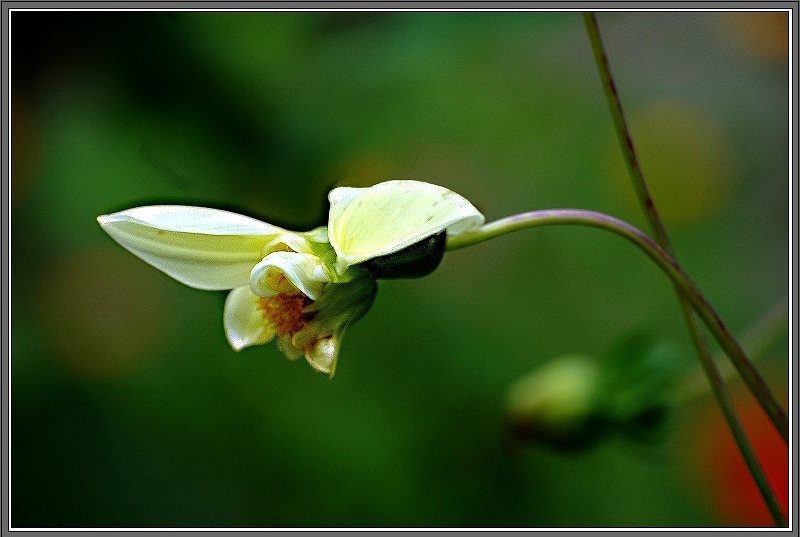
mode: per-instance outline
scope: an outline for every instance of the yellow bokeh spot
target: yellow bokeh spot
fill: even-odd
[[[731,150],[721,129],[711,117],[687,103],[676,101],[667,101],[653,104],[630,115],[628,119],[629,129],[639,161],[656,206],[665,224],[686,225],[704,220],[719,210],[730,197],[733,166]],[[616,140],[609,145],[609,159],[614,194],[629,213],[640,214],[641,210]]]

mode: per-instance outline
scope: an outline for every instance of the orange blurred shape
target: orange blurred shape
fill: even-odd
[[[785,12],[732,12],[720,13],[723,28],[729,40],[734,42],[741,50],[753,57],[765,62],[779,62],[787,60],[789,52],[788,21],[789,13]]]
[[[170,316],[163,276],[126,252],[101,249],[93,249],[73,253],[60,259],[52,260],[40,277],[36,308],[44,330],[44,338],[57,359],[79,374],[90,377],[104,377],[119,374],[142,362],[161,340]]]
[[[692,435],[692,447],[696,470],[709,493],[709,499],[721,523],[726,526],[759,527],[774,527],[774,522],[749,471],[719,408],[715,405],[703,410]],[[771,487],[785,514],[788,514],[788,447],[765,413],[753,398],[738,397],[736,408],[748,438]]]

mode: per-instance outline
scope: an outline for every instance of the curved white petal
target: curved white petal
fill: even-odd
[[[337,270],[341,271],[352,265],[377,257],[393,253],[444,230],[453,235],[479,227],[485,220],[484,216],[465,198],[443,187],[418,181],[399,180],[383,182],[368,188],[338,187],[329,192],[330,208],[328,227],[330,242],[337,254]]]
[[[275,335],[273,328],[265,321],[262,313],[258,308],[259,297],[253,294],[248,286],[234,288],[229,294],[226,300],[224,310],[224,324],[226,336],[231,346],[238,351],[249,346],[263,344],[272,340]]]
[[[335,372],[342,337],[347,325],[346,319],[341,319],[345,325],[337,326],[325,326],[325,324],[312,323],[295,334],[291,340],[292,346],[305,354],[306,359],[311,366],[318,371],[328,374],[332,377]]]
[[[153,227],[173,231],[219,235],[275,235],[286,232],[281,228],[244,215],[218,209],[200,207],[173,205],[158,205],[133,208],[99,218],[112,218],[125,217]]]
[[[280,293],[292,293],[295,289],[301,292],[313,300],[319,297],[327,280],[324,276],[324,271],[319,270],[320,263],[319,258],[312,254],[282,251],[278,251],[269,254],[253,268],[250,277],[250,287],[255,294],[266,297],[276,295]],[[287,287],[288,282],[294,287]]]
[[[375,280],[371,277],[365,276],[343,284],[330,283],[325,288],[323,295],[311,306],[316,313],[312,321],[292,336],[292,346],[303,350],[309,364],[315,369],[333,376],[336,368],[342,337],[349,326],[364,316],[370,308],[374,300],[377,289]]]
[[[307,351],[305,355],[308,362],[315,370],[325,373],[332,377],[335,373],[338,357],[340,345],[339,346],[340,337],[332,337],[319,340],[312,348]]]
[[[265,246],[264,256],[273,252],[284,251],[291,251],[301,253],[312,253],[312,248],[309,240],[300,233],[287,232],[283,233],[272,240]]]
[[[145,206],[98,217],[98,221],[104,230],[122,246],[145,261],[181,282],[192,287],[209,290],[230,289],[248,284],[251,269],[263,256],[262,251],[266,243],[286,231],[280,228],[242,215],[215,209],[180,206]]]

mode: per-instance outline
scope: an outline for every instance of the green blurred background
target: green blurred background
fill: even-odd
[[[507,389],[516,379],[558,355],[577,352],[598,356],[632,332],[675,344],[690,362],[695,359],[672,288],[655,266],[627,242],[598,230],[560,227],[524,231],[448,255],[438,270],[422,280],[382,281],[373,310],[347,332],[335,379],[316,373],[304,361],[288,362],[272,344],[235,353],[226,343],[222,327],[223,294],[186,288],[127,253],[101,231],[95,216],[148,203],[177,203],[230,209],[300,231],[326,222],[326,192],[334,185],[364,186],[388,179],[418,179],[446,186],[470,199],[490,220],[537,208],[573,207],[605,211],[647,229],[626,178],[580,13],[533,13],[342,12],[277,13],[107,12],[12,12],[12,525],[16,527],[429,527],[700,526],[738,523],[726,515],[725,476],[711,471],[722,444],[706,449],[697,441],[719,428],[719,443],[730,440],[706,398],[677,409],[655,442],[609,437],[588,450],[564,452],[542,444],[512,453],[500,441]],[[600,27],[643,165],[681,262],[734,332],[739,332],[788,294],[788,132],[787,13],[600,13]],[[787,343],[784,337],[759,363],[777,394],[787,394]]]

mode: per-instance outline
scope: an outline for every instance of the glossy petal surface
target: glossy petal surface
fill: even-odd
[[[339,187],[330,192],[329,235],[331,244],[337,253],[337,269],[341,271],[352,265],[377,257],[393,253],[444,230],[451,234],[456,234],[479,227],[485,220],[484,216],[465,198],[443,187],[418,181],[387,181],[368,188]]]
[[[250,287],[256,295],[267,297],[282,293],[288,293],[292,294],[298,290],[313,300],[317,299],[321,293],[325,282],[324,273],[318,269],[320,263],[318,258],[311,254],[282,251],[278,251],[269,254],[251,270]],[[293,287],[287,287],[287,281],[291,283]]]
[[[267,343],[274,338],[275,332],[265,321],[263,314],[258,308],[258,301],[259,297],[252,293],[248,285],[232,289],[226,300],[224,310],[224,324],[226,336],[231,346],[238,351],[249,346]]]
[[[105,231],[122,246],[148,263],[181,282],[192,287],[208,290],[222,290],[247,285],[252,267],[261,260],[264,245],[286,231],[275,226],[241,215],[215,209],[180,206],[145,206],[98,217],[98,221]]]

